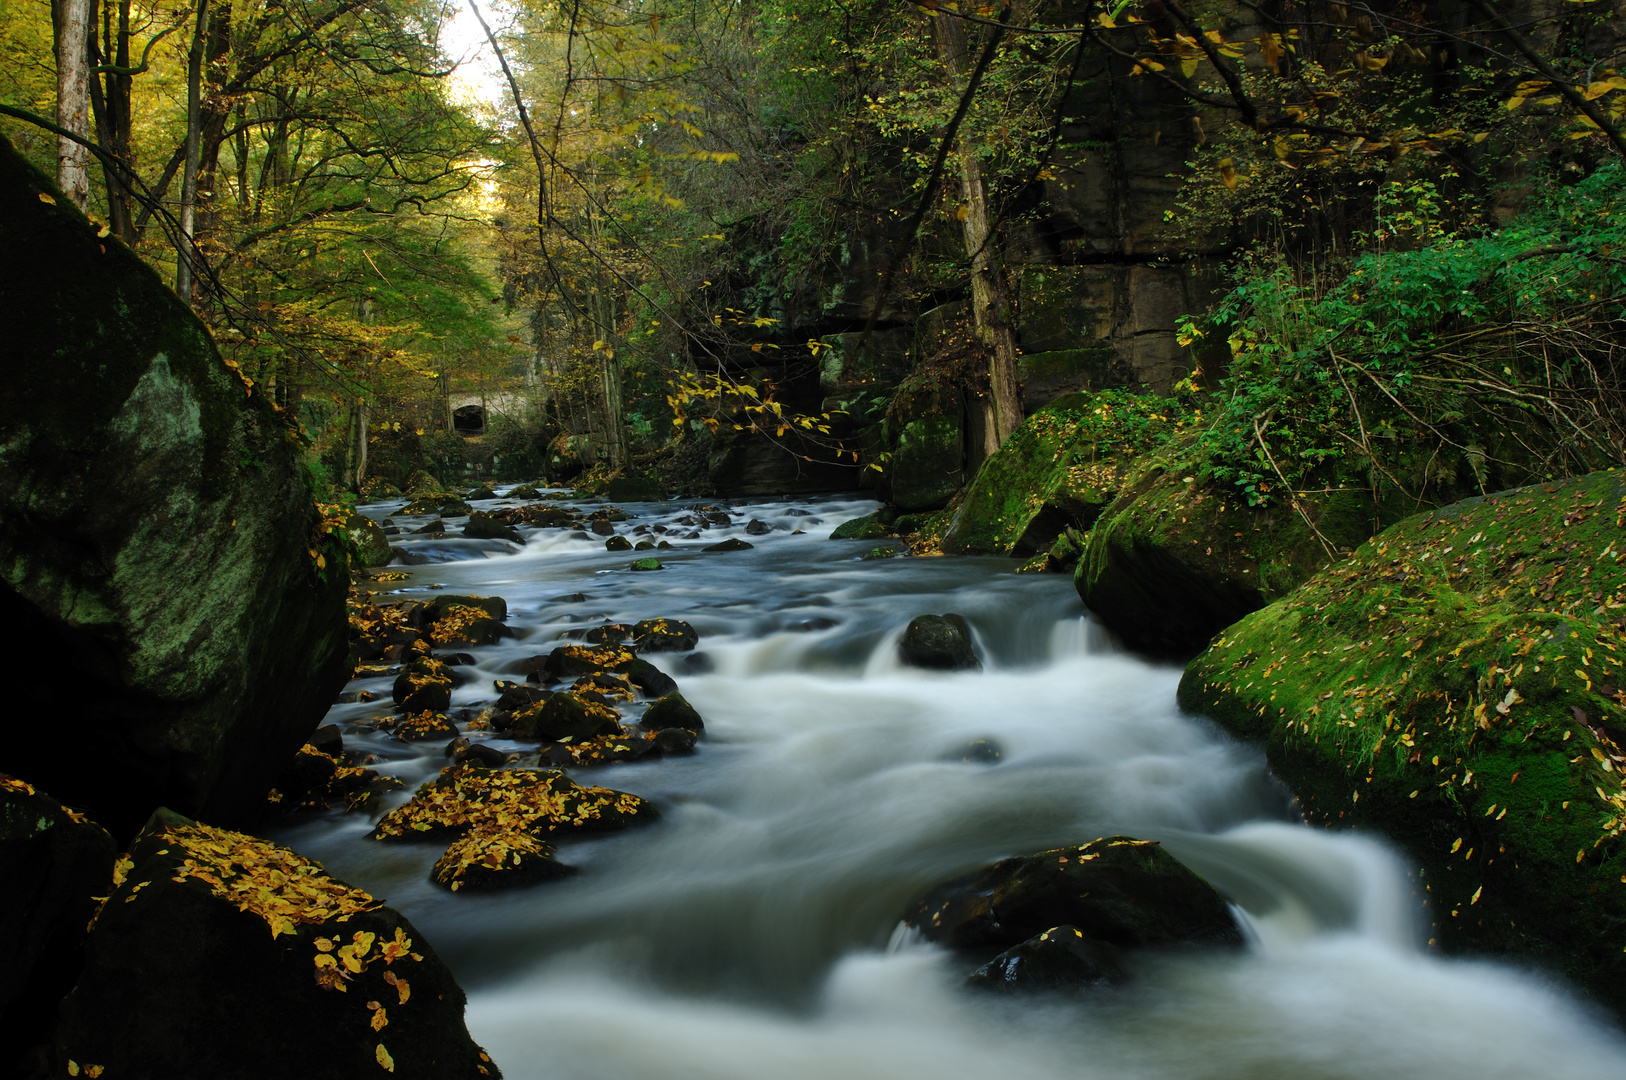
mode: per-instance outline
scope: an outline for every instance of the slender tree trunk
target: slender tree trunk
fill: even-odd
[[[199,154],[201,139],[201,100],[205,45],[208,28],[208,0],[197,0],[194,30],[188,58],[188,83],[187,134],[180,213],[180,248],[177,252],[176,292],[185,303],[191,306],[193,295],[193,258],[192,241],[195,231]]]
[[[962,203],[960,214],[965,247],[971,262],[972,314],[977,335],[990,349],[990,395],[985,401],[990,454],[1022,421],[1016,362],[1018,353],[1011,317],[1011,301],[996,237],[991,236],[985,187],[975,144],[969,137],[962,137],[957,149]],[[937,55],[956,79],[967,74],[967,46],[964,20],[943,15],[931,19]]]
[[[358,433],[356,447],[356,463],[354,481],[358,495],[365,480],[368,461],[368,429],[369,411],[365,399],[358,399],[356,407],[358,419]]]
[[[90,54],[92,0],[53,0],[52,8],[57,70],[57,124],[88,141],[90,135]],[[87,147],[68,138],[59,137],[57,179],[58,187],[83,211],[88,210],[90,153]]]
[[[103,5],[100,28],[94,16],[91,21],[91,59],[106,67],[102,79],[92,77],[89,84],[92,110],[98,140],[106,152],[129,169],[134,166],[131,153],[133,122],[133,79],[130,54],[130,0],[117,0]],[[135,243],[136,233],[131,194],[120,169],[104,162],[103,170],[108,206],[108,223],[112,233],[127,244]]]

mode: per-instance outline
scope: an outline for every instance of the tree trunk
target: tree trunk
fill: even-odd
[[[57,70],[57,122],[59,126],[87,140],[90,135],[90,58],[91,0],[53,0],[52,10]],[[57,186],[83,211],[88,210],[90,152],[85,145],[59,136]]]
[[[990,445],[985,448],[991,454],[1023,420],[1016,366],[1018,351],[1011,321],[1011,301],[996,237],[991,235],[986,192],[974,141],[963,135],[957,148],[962,203],[959,211],[965,247],[970,261],[973,321],[978,338],[991,349],[989,395],[982,399]],[[956,80],[966,74],[967,46],[964,20],[941,15],[931,19],[937,55]]]
[[[194,274],[192,240],[195,230],[199,154],[201,138],[201,100],[205,42],[208,31],[208,0],[197,0],[193,37],[188,57],[188,88],[187,135],[180,212],[180,246],[177,254],[176,293],[189,307],[192,303]]]
[[[369,411],[365,399],[358,399],[356,407],[358,419],[358,433],[356,449],[354,482],[358,495],[365,480],[368,461],[368,429]]]
[[[130,72],[130,0],[118,0],[104,4],[99,38],[96,19],[91,20],[92,59],[107,67],[103,79],[92,78],[89,83],[92,109],[98,140],[106,152],[129,169],[134,168],[131,153],[133,122],[133,76]],[[104,162],[103,170],[108,204],[108,221],[111,233],[127,244],[134,245],[136,236],[131,193],[120,170]]]

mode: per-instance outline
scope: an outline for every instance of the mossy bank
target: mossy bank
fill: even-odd
[[[1419,892],[1428,898],[1433,942],[1450,952],[1506,953],[1561,971],[1618,1012],[1626,1011],[1626,802],[1620,769],[1626,762],[1626,673],[1620,653],[1626,633],[1626,475],[1613,471],[1468,500],[1400,521],[1290,595],[1228,627],[1187,669],[1178,693],[1182,707],[1209,715],[1240,737],[1264,742],[1272,768],[1291,787],[1310,821],[1378,831],[1400,844],[1416,865]]]

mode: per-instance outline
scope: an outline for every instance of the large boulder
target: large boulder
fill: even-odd
[[[1626,630],[1626,571],[1620,561],[1626,484],[1618,471],[1471,499],[1403,520],[1284,598],[1228,627],[1187,669],[1178,691],[1182,707],[1209,715],[1237,736],[1262,743],[1273,770],[1289,785],[1311,822],[1384,833],[1422,868],[1418,882],[1431,907],[1433,941],[1449,952],[1510,954],[1564,972],[1615,1010],[1626,1012],[1626,814],[1626,672],[1619,653]]]
[[[1387,498],[1394,506],[1378,504],[1367,488],[1347,487],[1298,496],[1293,506],[1277,498],[1264,505],[1250,505],[1243,490],[1202,482],[1185,442],[1143,459],[1095,523],[1075,573],[1075,584],[1084,603],[1131,647],[1156,654],[1190,657],[1223,627],[1287,593],[1326,565],[1360,545],[1386,522],[1398,520],[1416,506],[1396,494]]]
[[[929,940],[955,948],[1010,948],[1064,924],[1074,926],[1090,939],[1121,949],[1183,945],[1239,945],[1243,939],[1226,902],[1210,885],[1154,842],[1115,835],[1082,845],[1006,859],[935,888],[909,909],[906,920]]]
[[[345,529],[360,565],[368,568],[384,566],[390,561],[392,554],[387,535],[376,521],[360,513],[350,513],[346,519]]]
[[[240,372],[222,361],[206,329],[153,271],[111,237],[105,237],[41,174],[0,141],[0,316],[7,328],[6,391],[0,398],[0,620],[29,651],[30,676],[12,686],[0,767],[91,811],[117,835],[130,836],[159,803],[222,823],[241,819],[260,804],[278,769],[304,742],[346,680],[345,565],[342,518],[325,523],[313,500],[295,429]],[[62,753],[63,730],[72,730],[77,752]]]
[[[1095,394],[1072,393],[1031,415],[979,469],[942,539],[943,550],[949,553],[1031,555],[1046,550],[1069,527],[1087,531],[1115,496],[1137,456],[1165,441],[1178,428],[1176,406],[1172,402],[1122,391],[1105,391]]]
[[[500,1073],[469,1036],[463,1020],[464,994],[449,971],[405,918],[363,891],[328,876],[319,865],[255,837],[202,825],[163,810],[156,814],[119,865],[112,894],[95,919],[78,983],[62,1004],[53,1040],[52,1075],[273,1078],[294,1075],[320,1080],[379,1075],[473,1080]]]
[[[86,925],[97,910],[97,897],[108,892],[117,846],[103,829],[18,779],[0,773],[0,1068],[5,1074],[50,1031],[58,1001],[71,989],[79,968]]]

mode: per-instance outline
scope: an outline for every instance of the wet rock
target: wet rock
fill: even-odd
[[[613,623],[608,623],[587,631],[583,639],[589,643],[619,645],[631,639],[634,633],[633,627],[625,624]]]
[[[482,827],[471,831],[451,843],[431,870],[431,882],[452,891],[488,891],[526,886],[577,874],[576,868],[556,861],[554,845],[522,831],[499,827]]]
[[[634,658],[630,650],[617,646],[566,645],[556,648],[543,659],[539,670],[533,663],[536,657],[521,662],[551,681],[574,677],[596,671],[605,670],[624,671]]]
[[[433,561],[426,556],[402,547],[391,547],[392,562],[404,565],[426,565]]]
[[[646,557],[637,560],[630,564],[629,569],[633,571],[654,571],[661,570],[665,568],[663,564],[653,557]]]
[[[342,732],[339,726],[335,724],[326,724],[317,728],[307,741],[307,745],[321,753],[340,758],[344,752]]]
[[[492,519],[506,525],[515,526],[522,524],[545,528],[561,528],[571,526],[576,518],[568,509],[555,506],[525,506],[500,509],[491,513]]]
[[[629,680],[647,697],[658,698],[678,688],[674,679],[648,661],[641,658],[634,658],[624,668]]]
[[[1061,925],[1047,930],[1001,953],[967,978],[967,985],[978,989],[1010,991],[1070,990],[1122,981],[1124,974],[1111,947],[1085,935],[1083,931],[1071,925]]]
[[[664,755],[674,755],[692,753],[698,739],[698,732],[681,727],[668,727],[657,731],[652,741],[656,751]]]
[[[861,557],[864,561],[890,559],[898,556],[903,553],[898,548],[887,546],[877,546],[864,553]]]
[[[620,718],[616,710],[572,692],[566,691],[549,694],[544,700],[513,713],[505,730],[507,737],[522,740],[555,741],[562,739],[580,740],[603,734],[617,734],[620,729]]]
[[[640,720],[640,725],[648,731],[659,731],[671,728],[679,728],[699,734],[705,730],[702,718],[680,693],[674,690],[663,696],[648,707]]]
[[[734,537],[723,541],[703,547],[701,550],[705,552],[730,552],[748,550],[752,549],[755,545]]]
[[[463,528],[463,536],[472,539],[499,539],[523,545],[523,537],[516,529],[486,514],[475,513],[470,515]]]
[[[549,696],[549,692],[532,686],[503,681],[496,681],[495,686],[500,695],[495,707],[509,713],[543,701]]]
[[[632,629],[632,634],[638,653],[681,652],[691,650],[697,646],[699,635],[689,623],[679,620],[659,618],[639,621]]]
[[[446,755],[461,763],[465,762],[492,768],[500,767],[508,763],[510,755],[484,742],[475,742],[464,736],[460,736],[447,745]]]
[[[536,486],[531,484],[520,484],[508,490],[503,497],[510,499],[536,499],[542,497]]]
[[[413,534],[427,534],[432,537],[439,536],[444,536],[446,529],[446,523],[440,517],[430,521],[416,529],[412,530]]]
[[[669,550],[673,548],[673,545],[668,541],[663,539],[657,542],[655,546],[657,550]]]
[[[857,539],[865,540],[886,538],[891,535],[888,522],[881,520],[885,511],[879,511],[865,516],[848,520],[831,532],[830,539],[835,540]]]
[[[458,517],[469,516],[472,512],[472,508],[465,503],[457,500],[453,500],[442,504],[437,511],[444,517]]]
[[[438,647],[475,647],[495,644],[504,637],[513,636],[513,631],[502,623],[492,618],[479,608],[452,605],[441,610],[430,632],[430,640]]]
[[[757,519],[751,519],[744,530],[750,535],[765,535],[773,531],[772,526],[767,523]]]
[[[1003,750],[998,742],[984,737],[969,742],[945,756],[945,760],[977,764],[995,764],[1002,760]]]
[[[587,600],[586,594],[579,592],[575,592],[551,598],[550,602],[554,603],[573,604],[585,603]]]
[[[73,204],[40,173],[0,141],[0,314],[6,327],[6,389],[0,397],[0,444],[6,447],[0,494],[0,561],[7,567],[0,591],[0,620],[10,640],[25,641],[38,657],[8,696],[14,717],[0,742],[0,768],[90,811],[118,837],[132,836],[155,806],[168,801],[225,821],[253,815],[281,762],[301,744],[346,681],[345,556],[341,539],[323,529],[291,422],[220,358],[207,329],[143,260],[121,244],[105,241]],[[20,718],[50,714],[74,731],[78,752],[63,754],[59,734]]]
[[[50,1029],[58,1002],[70,989],[79,969],[81,948],[99,897],[108,891],[117,850],[113,839],[99,826],[64,807],[26,782],[0,773],[0,1061],[9,1071]]]
[[[597,535],[606,537],[615,535],[615,530],[613,525],[610,521],[601,519],[591,521],[590,531]]]
[[[634,546],[634,550],[653,550],[657,548],[657,544],[649,540],[640,540]]]
[[[629,793],[577,785],[562,773],[553,770],[491,769],[462,765],[445,768],[435,781],[424,786],[411,801],[385,815],[372,832],[375,839],[387,841],[445,840],[488,825],[512,829],[536,836],[588,834],[613,831],[658,820],[659,813],[651,803]]]
[[[571,688],[571,692],[586,699],[603,704],[613,704],[621,702],[631,702],[637,698],[638,692],[628,675],[618,672],[599,671],[579,676]]]
[[[468,501],[489,500],[498,498],[498,495],[487,485],[482,485],[465,494],[464,499]]]
[[[921,615],[911,621],[899,642],[898,649],[900,661],[910,666],[942,670],[981,668],[981,664],[974,650],[970,628],[962,616],[950,613],[943,615]]]
[[[460,1080],[499,1075],[497,1069],[469,1037],[463,1019],[464,993],[418,931],[401,915],[286,848],[159,811],[137,839],[88,940],[83,971],[64,1003],[52,1041],[52,1076],[104,1074],[110,1077],[270,1077],[287,1075],[292,1061],[299,1076],[322,1080],[382,1075]]]
[[[709,674],[715,671],[715,661],[710,654],[703,652],[695,652],[682,657],[680,663],[684,674]]]
[[[458,727],[442,712],[426,709],[422,711],[401,716],[394,724],[394,733],[400,740],[412,742],[435,740],[458,736]]]
[[[449,667],[474,665],[479,661],[472,655],[465,652],[444,652],[436,654],[436,658]]]
[[[416,713],[426,710],[443,713],[449,707],[453,681],[440,661],[424,658],[409,663],[397,677],[392,688],[392,698],[396,706],[403,711]]]
[[[428,623],[433,623],[442,618],[448,609],[455,606],[477,608],[484,612],[491,618],[500,622],[507,619],[507,606],[504,598],[445,593],[437,596],[427,602],[423,608],[423,618]]]
[[[606,550],[611,551],[625,551],[633,549],[633,544],[626,538],[622,536],[616,535],[610,537],[605,543]]]
[[[346,534],[355,549],[357,562],[363,567],[377,567],[385,565],[390,561],[391,553],[386,531],[369,517],[358,513],[351,513],[345,521]]]
[[[1098,941],[1122,948],[1188,944],[1241,945],[1242,937],[1224,899],[1205,881],[1155,843],[1116,835],[1082,845],[1003,860],[934,889],[909,909],[906,919],[928,939],[956,948],[1009,948],[1056,926],[1071,924]]]

